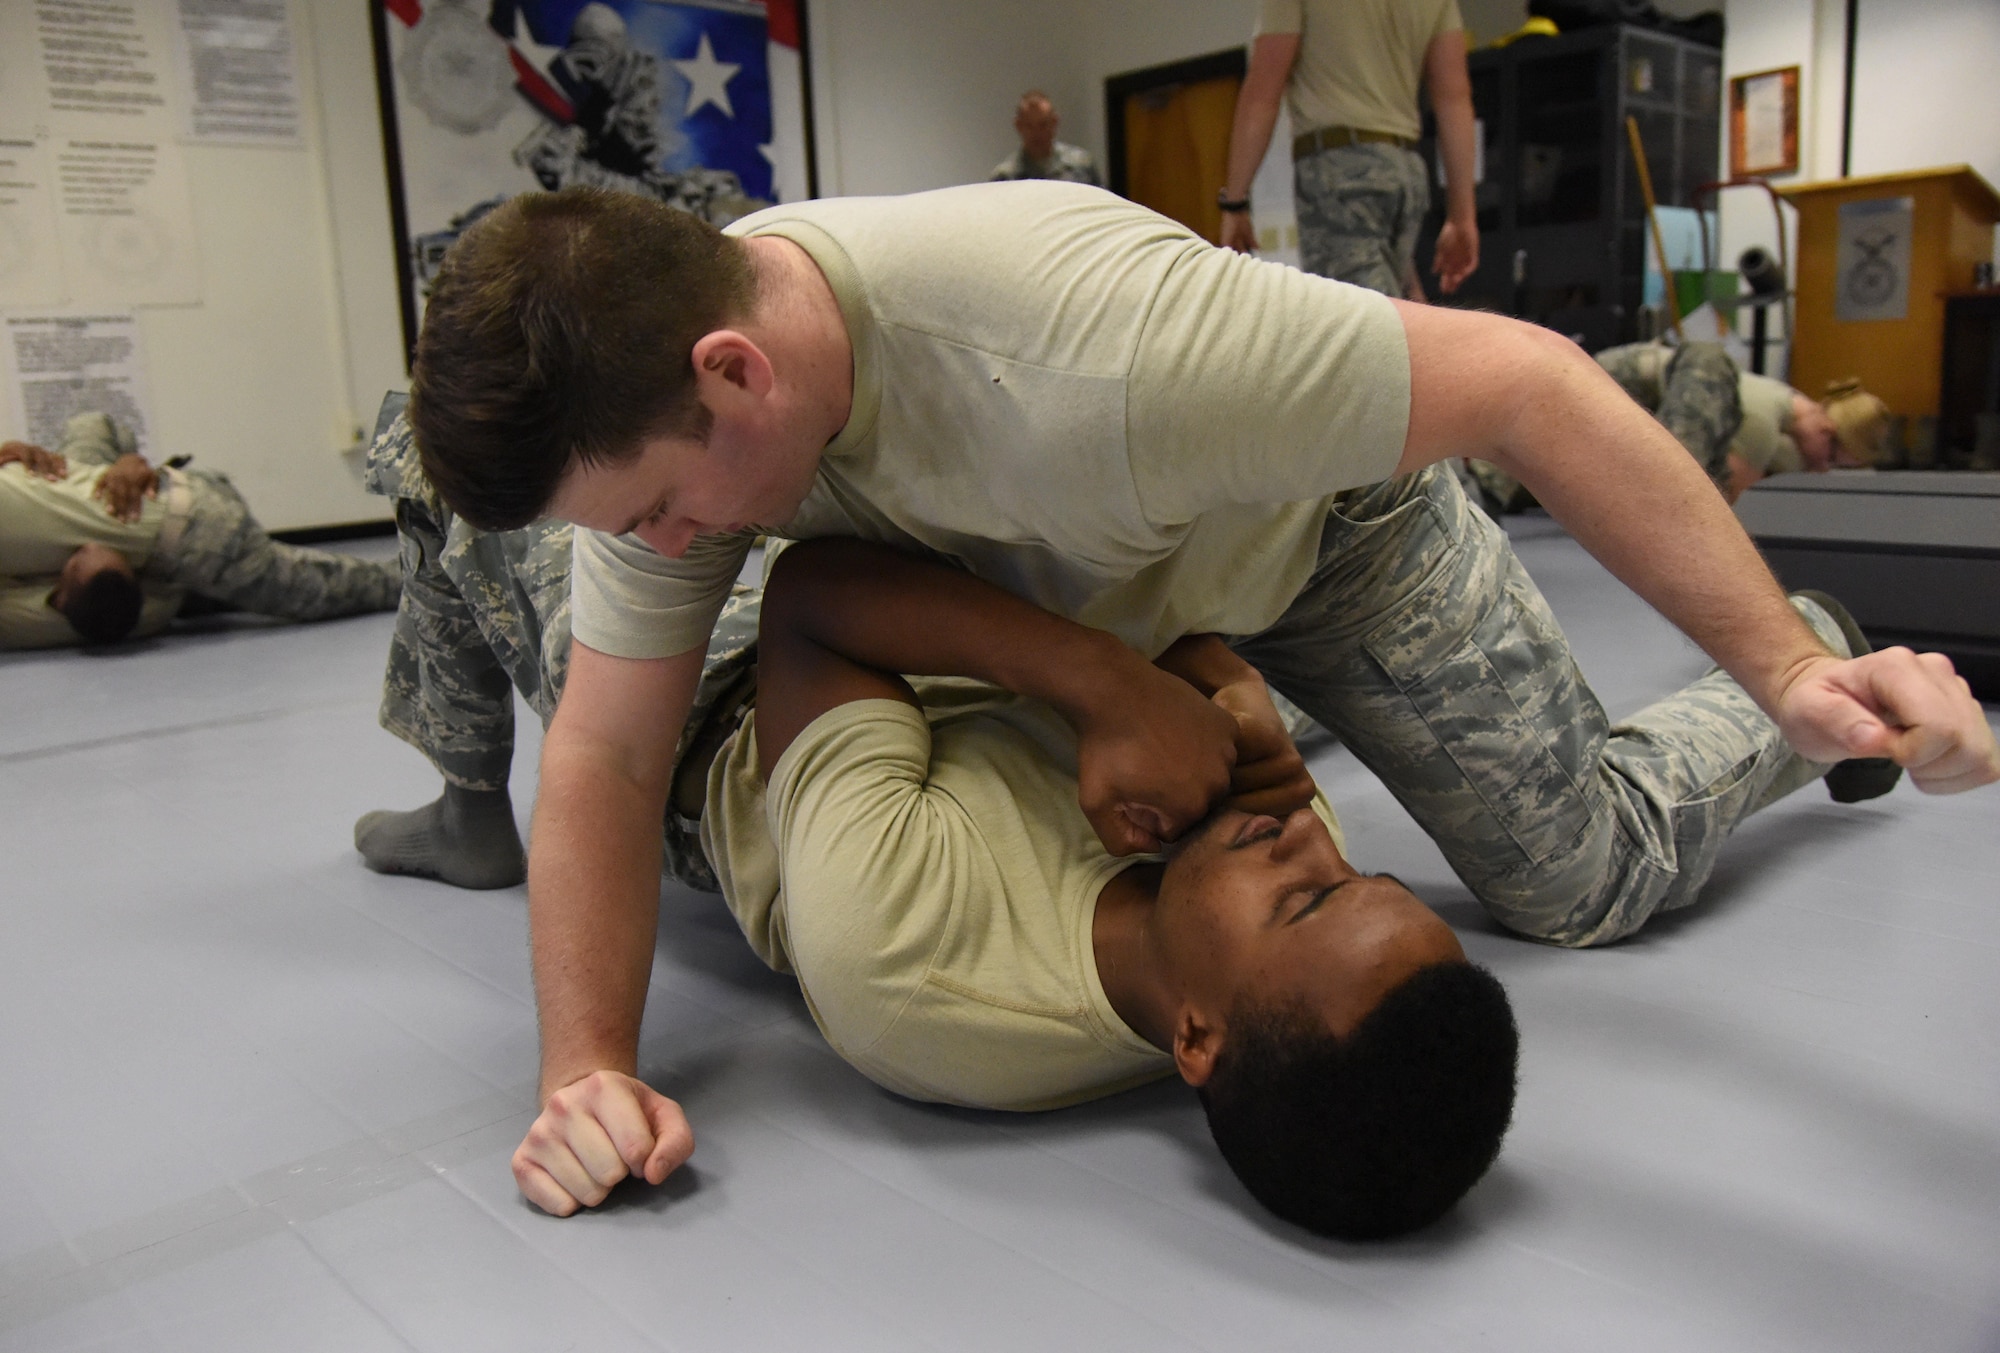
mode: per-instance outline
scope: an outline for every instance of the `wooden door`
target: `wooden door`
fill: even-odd
[[[1220,217],[1216,198],[1225,176],[1229,139],[1240,80],[1222,77],[1127,96],[1126,153],[1129,198],[1183,223],[1212,242],[1219,239]]]
[[[1107,118],[1111,157],[1110,188],[1185,225],[1213,242],[1219,238],[1220,216],[1215,199],[1223,184],[1235,106],[1244,71],[1244,54],[1239,49],[1113,77],[1106,82]]]

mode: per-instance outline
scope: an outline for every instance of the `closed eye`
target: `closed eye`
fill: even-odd
[[[1294,925],[1305,919],[1322,906],[1332,894],[1354,880],[1350,878],[1338,882],[1318,891],[1311,899],[1285,922],[1286,926]]]
[[[634,519],[618,534],[623,535],[630,535],[641,527],[653,524],[662,518],[667,511],[668,504],[663,500],[656,507],[649,512]]]

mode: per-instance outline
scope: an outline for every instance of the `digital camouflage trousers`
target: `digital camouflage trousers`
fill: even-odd
[[[1423,160],[1416,152],[1389,143],[1365,143],[1322,149],[1294,162],[1294,191],[1302,266],[1307,272],[1359,285],[1399,299],[1404,295],[1403,281],[1411,269],[1419,230],[1429,204],[1429,188]]]
[[[511,532],[480,531],[454,516],[424,477],[408,423],[397,404],[387,404],[368,461],[367,486],[393,501],[400,544],[403,590],[387,661],[380,724],[424,753],[446,780],[463,788],[488,791],[507,787],[514,753],[514,690],[547,725],[557,706],[570,658],[571,526],[544,521]],[[761,592],[738,585],[715,626],[692,713],[676,753],[676,761],[697,738],[713,746],[715,730],[738,721],[754,690],[755,647]],[[698,841],[698,824],[669,809],[663,826],[666,871],[681,882],[710,891],[720,890]]]
[[[1597,353],[1594,360],[1658,419],[1720,487],[1729,484],[1728,449],[1741,426],[1740,368],[1719,343],[1690,342],[1672,350],[1662,369],[1657,366],[1659,345],[1640,343],[1610,348]]]
[[[183,528],[169,558],[157,555],[147,569],[150,576],[255,614],[309,621],[389,609],[396,604],[400,582],[396,570],[378,562],[273,541],[256,522],[243,498],[222,473],[195,469],[162,472],[180,478],[191,499]],[[170,483],[162,482],[162,494],[171,493]]]
[[[1496,525],[1472,506],[1448,468],[1435,468],[1349,493],[1325,526],[1317,573],[1275,627],[1233,645],[1375,773],[1432,838],[1470,891],[1499,922],[1519,933],[1570,947],[1605,943],[1633,933],[1654,914],[1692,903],[1713,866],[1721,842],[1746,815],[1824,774],[1827,768],[1798,757],[1744,690],[1718,669],[1615,726],[1589,689],[1548,606]],[[1793,603],[1835,652],[1847,651],[1835,622],[1814,604]]]

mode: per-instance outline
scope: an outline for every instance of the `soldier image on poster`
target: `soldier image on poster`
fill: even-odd
[[[660,56],[632,46],[624,20],[608,5],[594,0],[578,12],[565,50],[551,62],[549,74],[569,99],[576,120],[566,125],[546,121],[515,149],[514,156],[550,192],[571,186],[593,186],[649,195],[721,225],[771,203],[747,196],[737,175],[729,170],[692,168],[674,174],[660,167],[663,145],[660,120],[667,81]]]
[[[382,89],[398,152],[392,173],[407,259],[406,336],[412,341],[437,264],[465,228],[520,192],[587,186],[647,196],[721,225],[766,206],[812,195],[806,147],[802,0],[376,0],[382,47],[389,57]]]

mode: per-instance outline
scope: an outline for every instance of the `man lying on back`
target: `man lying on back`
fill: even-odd
[[[401,586],[395,569],[377,562],[270,540],[226,476],[210,470],[152,466],[138,453],[132,431],[99,412],[71,417],[57,452],[15,441],[0,445],[0,649],[113,643],[160,632],[191,602],[294,620],[318,620],[394,608]]]
[[[1321,1233],[1359,1240],[1399,1234],[1440,1217],[1492,1162],[1512,1111],[1516,1034],[1504,993],[1490,974],[1470,964],[1449,927],[1395,878],[1356,871],[1256,672],[1212,635],[1184,638],[1158,660],[1236,728],[1239,753],[1231,798],[1164,857],[1113,858],[1078,805],[1077,769],[1123,760],[1133,744],[1169,757],[1187,730],[1146,726],[1101,675],[1147,664],[1113,638],[1051,615],[968,575],[859,542],[829,539],[794,546],[777,561],[764,594],[756,701],[709,768],[700,837],[731,909],[761,959],[797,976],[812,1015],[836,1052],[880,1085],[911,1098],[992,1109],[1041,1110],[1102,1096],[1175,1071],[1200,1094],[1217,1146],[1252,1194],[1281,1216]],[[598,1202],[629,1172],[658,1182],[693,1149],[679,1105],[645,1086],[607,1072],[566,1089],[514,1156],[515,1175],[528,1198],[558,1215]],[[596,1114],[593,1103],[618,1106],[640,1085],[635,1111]],[[978,679],[909,682],[897,672]]]

